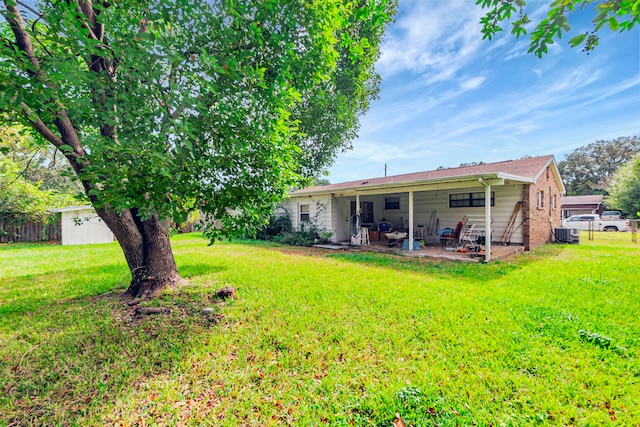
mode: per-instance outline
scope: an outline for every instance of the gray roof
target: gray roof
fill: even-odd
[[[561,204],[563,207],[576,206],[594,206],[599,207],[603,202],[604,195],[582,195],[578,196],[567,196],[561,197]]]
[[[554,170],[563,193],[563,186],[557,170],[557,166],[552,155],[506,161],[470,166],[411,173],[387,177],[371,178],[341,183],[306,188],[290,193],[294,196],[322,193],[330,193],[356,189],[361,190],[419,184],[426,184],[434,182],[450,182],[463,179],[468,180],[486,177],[492,177],[503,178],[515,182],[534,183],[550,164],[554,165]]]

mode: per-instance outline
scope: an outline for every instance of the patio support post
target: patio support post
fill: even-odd
[[[358,193],[356,193],[355,213],[359,218],[360,212],[360,198]],[[359,230],[355,230],[356,244],[355,242],[356,247],[361,245],[360,236],[360,230],[358,229]]]
[[[485,231],[485,262],[491,262],[491,242],[492,238],[491,225],[491,185],[486,184],[483,180],[483,184],[485,185]]]
[[[409,239],[408,243],[409,243],[408,247],[409,251],[413,251],[414,233],[414,224],[413,226],[414,218],[414,202],[413,191],[409,191]]]

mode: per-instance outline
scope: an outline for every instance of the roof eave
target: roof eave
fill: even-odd
[[[57,213],[73,211],[77,211],[90,209],[94,209],[93,206],[89,205],[84,205],[80,206],[74,206],[59,208],[48,209],[47,212]]]
[[[461,182],[477,182],[482,179],[495,179],[495,178],[512,181],[526,183],[531,183],[535,182],[533,178],[524,177],[500,172],[464,175],[427,179],[421,179],[399,182],[394,182],[371,185],[363,185],[337,188],[319,189],[298,190],[289,194],[292,196],[303,196],[342,193],[354,193],[387,189],[394,189],[425,185]]]

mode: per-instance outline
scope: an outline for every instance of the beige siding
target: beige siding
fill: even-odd
[[[292,198],[282,203],[281,208],[285,209],[289,214],[291,219],[292,225],[294,229],[298,229],[301,224],[301,206],[308,205],[309,209],[309,218],[312,223],[315,223],[319,230],[330,230],[334,231],[331,221],[332,217],[332,205],[329,197],[317,197],[315,198],[303,197]]]
[[[508,185],[492,187],[492,190],[495,191],[495,204],[492,208],[493,230],[493,236],[492,241],[499,242],[503,239],[504,233],[515,210],[517,202],[521,201],[522,191],[522,185]],[[514,225],[513,232],[509,240],[512,243],[519,244],[523,244],[523,213],[521,208],[517,215]]]
[[[291,222],[294,229],[297,227],[298,223],[296,219],[298,213],[296,199],[292,199],[294,198],[283,201],[280,205],[278,209],[276,209],[275,214],[286,213],[289,217]]]
[[[447,228],[455,228],[458,222],[463,220],[465,215],[484,216],[485,207],[471,207],[449,208],[449,195],[472,192],[484,192],[484,187],[479,186],[452,190],[414,192],[414,226],[423,226],[426,231],[430,221],[432,230]],[[316,220],[319,228],[334,231],[333,241],[348,240],[350,233],[350,203],[355,201],[355,197],[346,197],[330,199],[327,195],[327,198],[316,198],[302,197],[289,199],[281,205],[291,214],[292,225],[296,228],[300,225],[300,205],[308,204],[311,221]],[[373,230],[383,219],[393,224],[394,229],[407,228],[409,219],[409,193],[399,193],[384,195],[367,195],[359,197],[361,202],[373,202],[374,212]],[[500,242],[518,201],[522,201],[523,185],[492,186],[495,204],[491,207],[493,221],[492,228],[492,241]],[[514,244],[524,244],[523,210],[521,209],[516,218],[514,231],[509,241]],[[400,209],[385,210],[385,197],[400,197]],[[483,221],[478,221],[475,229],[483,231],[485,227]]]
[[[461,189],[423,192],[414,192],[414,226],[424,226],[426,231],[430,221],[433,230],[447,228],[455,228],[458,222],[463,220],[465,215],[484,215],[485,207],[472,207],[449,208],[449,195],[470,192],[484,192],[484,187],[470,187]],[[516,203],[521,200],[522,192],[522,185],[492,186],[495,205],[491,208],[493,221],[493,241],[500,241],[514,210]],[[394,225],[395,229],[408,227],[409,210],[408,212],[409,198],[408,193],[399,193],[400,203],[400,210],[384,210],[384,196],[380,197],[377,204],[380,208],[380,214],[375,216],[378,223],[383,217]],[[515,223],[517,227],[510,239],[511,243],[523,244],[522,227],[522,211],[519,212]],[[484,224],[480,224],[475,228],[484,230]],[[378,209],[374,201],[374,211]],[[435,214],[432,219],[433,210]]]

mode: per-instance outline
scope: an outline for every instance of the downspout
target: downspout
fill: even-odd
[[[491,243],[492,239],[491,224],[491,185],[486,183],[483,178],[479,178],[480,183],[485,187],[485,252],[485,262],[487,263],[491,261]]]

